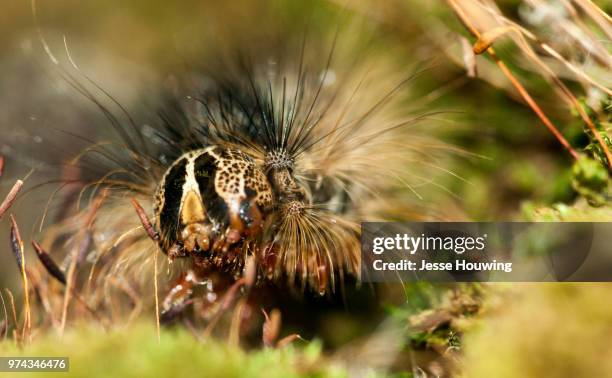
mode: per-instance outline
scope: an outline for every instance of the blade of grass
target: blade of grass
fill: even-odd
[[[4,315],[4,319],[6,327],[4,334],[0,336],[2,339],[6,340],[7,335],[8,333],[9,321],[9,317],[8,312],[4,298],[4,295],[3,297],[2,292],[0,292],[0,301],[1,299]]]
[[[134,207],[142,225],[146,232],[149,237],[154,241],[159,241],[159,234],[156,232],[144,210],[137,200],[132,197],[131,202]],[[161,340],[160,327],[159,297],[158,292],[158,255],[159,251],[157,247],[154,252],[154,293],[155,297],[156,317],[156,327],[158,342]]]
[[[18,329],[18,324],[17,313],[13,295],[11,291],[9,289],[5,288],[5,292],[8,294],[12,311],[13,318],[13,322],[15,326],[15,330],[13,332],[14,337],[16,342],[20,341],[19,340],[18,337],[18,332],[16,332],[17,327]]]
[[[10,236],[11,246],[17,262],[18,263],[21,276],[24,294],[24,304],[25,316],[22,334],[22,339],[25,340],[29,338],[31,327],[31,314],[29,293],[28,280],[26,273],[25,266],[24,245],[14,216],[11,213],[10,217],[11,223],[11,229]]]
[[[66,278],[63,272],[47,252],[36,242],[32,240],[32,244],[41,262],[48,272],[53,277],[57,280],[64,285],[66,285]],[[82,296],[73,290],[73,295],[78,302],[82,304],[89,313],[95,318],[106,328],[108,328],[108,326],[104,320],[98,315],[96,311],[89,306]]]
[[[545,114],[539,106],[502,60],[497,55],[492,47],[488,47],[486,51],[489,55],[500,68],[503,73],[510,81],[525,101],[531,108],[541,121],[575,160],[578,160],[579,156],[577,152],[573,149],[569,143]],[[462,22],[470,32],[474,36],[478,39],[481,38],[481,34],[471,23],[469,19],[455,0],[446,0]]]
[[[158,293],[159,289],[158,280],[158,255],[159,251],[157,247],[154,252],[154,294],[155,298],[156,318],[156,331],[159,344],[161,342],[160,319],[159,295]]]
[[[513,32],[518,39],[517,43],[526,56],[536,63],[557,86],[565,96],[568,104],[576,109],[582,119],[593,134],[605,155],[608,163],[608,169],[612,171],[612,154],[609,149],[607,143],[604,141],[590,117],[587,114],[582,105],[570,90],[559,78],[537,55],[530,46],[525,37],[530,39],[551,56],[561,62],[579,77],[608,94],[612,96],[612,91],[596,82],[581,70],[568,61],[559,53],[546,43],[540,41],[535,35],[519,25],[498,14],[490,14],[494,17],[501,18],[501,22],[509,24],[511,26],[499,27],[478,35],[478,39],[474,45],[474,54],[481,54],[488,50],[496,39],[507,33]],[[495,61],[496,57],[494,52],[491,55]],[[493,12],[488,7],[487,12]]]

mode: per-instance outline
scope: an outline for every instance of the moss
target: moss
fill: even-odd
[[[607,377],[612,376],[612,350],[609,345],[612,334],[612,306],[605,301],[612,296],[612,284],[540,284],[532,284],[520,285],[517,297],[510,306],[507,301],[504,308],[485,318],[480,325],[465,336],[465,356],[463,362],[463,377]]]
[[[607,193],[610,181],[608,173],[605,167],[599,162],[589,158],[583,157],[574,164],[572,171],[573,175],[572,184],[573,188],[585,198],[593,206],[602,206],[606,204],[609,194]]]
[[[320,345],[316,342],[307,344],[304,348],[290,346],[281,350],[264,349],[247,352],[217,341],[199,342],[185,330],[168,330],[162,332],[161,343],[157,341],[155,330],[151,325],[139,324],[124,330],[115,330],[108,333],[89,327],[75,328],[66,333],[62,340],[55,334],[45,335],[23,349],[16,348],[13,343],[7,342],[0,344],[0,356],[68,356],[70,360],[70,377],[151,377],[156,376],[165,377],[178,376],[239,377],[340,377],[346,376],[343,370],[321,359]],[[65,373],[20,373],[20,377],[38,376],[42,374],[46,377],[67,377]]]
[[[612,220],[612,207],[608,206],[598,207],[593,207],[588,204],[586,200],[578,200],[574,205],[558,204],[553,205],[550,207],[542,206],[538,206],[530,202],[523,203],[522,210],[526,220],[535,221],[555,221],[578,222],[596,222],[601,221],[606,222]]]

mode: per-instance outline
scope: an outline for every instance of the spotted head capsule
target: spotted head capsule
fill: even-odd
[[[211,146],[186,153],[173,162],[164,175],[157,190],[155,201],[156,227],[160,235],[160,246],[171,257],[187,256],[194,253],[219,255],[240,248],[241,244],[256,237],[261,233],[264,221],[271,208],[273,197],[271,186],[263,171],[250,156],[237,149]]]

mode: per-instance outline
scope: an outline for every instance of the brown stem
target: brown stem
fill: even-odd
[[[541,109],[518,80],[512,73],[507,66],[496,54],[493,48],[489,47],[486,51],[501,69],[504,74],[510,81],[519,93],[540,119],[549,130],[572,156],[576,161],[579,157],[578,154]],[[456,2],[456,0],[447,0],[449,4],[453,9],[470,33],[477,38],[480,38],[480,32],[472,25],[467,16]]]
[[[23,181],[21,180],[17,180],[14,185],[0,205],[0,220],[6,212],[12,205],[21,189],[23,185]]]

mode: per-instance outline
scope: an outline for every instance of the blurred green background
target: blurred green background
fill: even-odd
[[[521,208],[526,202],[538,204],[571,203],[576,196],[571,187],[571,159],[528,107],[520,100],[502,75],[482,56],[477,57],[479,77],[469,78],[461,58],[461,36],[468,34],[446,3],[441,1],[388,1],[382,2],[350,1],[345,4],[332,1],[293,2],[267,1],[218,3],[213,1],[131,1],[125,2],[40,0],[35,3],[36,16],[30,1],[10,1],[4,5],[0,24],[0,65],[4,75],[0,87],[0,151],[8,156],[6,173],[0,184],[3,194],[9,189],[15,177],[23,177],[32,166],[39,168],[61,155],[55,150],[44,151],[46,133],[54,127],[78,131],[84,123],[92,123],[87,117],[100,117],[61,80],[41,43],[41,38],[48,42],[50,53],[68,65],[64,40],[81,70],[105,87],[118,101],[129,104],[138,103],[138,91],[146,91],[147,80],[169,77],[190,64],[191,53],[208,40],[220,38],[219,31],[237,26],[231,20],[247,16],[256,25],[260,20],[262,7],[272,7],[290,24],[302,25],[307,18],[319,29],[333,30],[333,23],[342,17],[357,19],[375,36],[381,52],[392,54],[397,69],[405,69],[407,73],[417,65],[432,65],[410,87],[412,102],[406,104],[408,108],[449,111],[443,120],[425,132],[463,152],[451,155],[437,164],[449,173],[431,170],[438,189],[425,192],[424,205],[447,219],[512,220],[523,216]],[[522,65],[511,42],[501,40],[498,50],[549,116],[577,149],[585,145],[583,127],[546,81]],[[16,205],[14,211],[29,211],[37,204],[42,207],[51,187],[38,190]],[[520,22],[527,4],[516,1],[497,2],[507,16]],[[41,148],[30,153],[32,146]],[[412,202],[415,196],[406,192]]]
[[[439,190],[425,192],[424,206],[448,220],[591,219],[610,220],[609,206],[591,208],[582,204],[572,185],[572,160],[510,86],[507,80],[485,56],[476,56],[478,77],[468,77],[461,37],[474,42],[446,2],[421,0],[357,1],[238,1],[226,2],[186,0],[173,2],[152,0],[115,1],[40,0],[36,2],[36,16],[29,1],[8,0],[0,14],[0,153],[7,156],[5,174],[0,180],[0,198],[6,193],[16,178],[23,177],[34,167],[38,178],[52,177],[53,163],[61,154],[54,150],[46,150],[44,130],[59,125],[75,132],[93,116],[91,107],[79,108],[86,102],[72,93],[59,77],[41,43],[44,38],[53,54],[66,61],[64,39],[82,70],[99,82],[121,102],[138,103],[138,95],[152,78],[164,80],[178,70],[184,70],[191,53],[209,38],[222,38],[216,31],[234,26],[233,20],[245,17],[252,19],[250,26],[266,22],[260,7],[273,7],[290,25],[311,18],[314,29],[332,29],[339,14],[364,24],[376,37],[378,48],[393,56],[397,69],[413,67],[416,62],[433,65],[411,85],[413,102],[405,105],[410,108],[449,110],[442,123],[430,129],[431,135],[461,151],[438,161],[446,172],[430,172]],[[580,150],[588,145],[583,123],[560,98],[551,85],[525,59],[512,41],[504,39],[495,45],[498,52],[575,149]],[[541,15],[540,2],[498,1],[497,5],[506,17],[528,27],[553,46],[571,50]],[[47,186],[28,193],[17,202],[13,210],[24,227],[25,239],[38,235],[34,225],[53,188]],[[6,216],[0,223],[0,287],[8,287],[18,292],[17,270],[8,248],[8,220]],[[579,96],[589,101],[593,93],[575,81],[567,80],[567,85]],[[584,295],[590,288],[577,286],[569,293],[593,307],[592,298]],[[611,291],[605,285],[596,289],[602,294],[601,311],[611,311],[604,298]],[[489,366],[474,366],[474,376],[490,376]],[[543,306],[566,294],[552,289],[554,297],[542,301]],[[553,10],[562,9],[562,2],[543,2]],[[599,5],[608,13],[612,6],[610,1],[599,1]],[[610,85],[612,77],[597,72],[605,85]],[[478,339],[475,344],[489,349],[489,339]],[[580,321],[586,322],[590,310],[599,313],[600,309],[587,309]],[[571,208],[576,201],[583,207],[576,214]],[[535,289],[545,297],[548,289]],[[555,302],[562,312],[571,310]],[[503,321],[512,322],[512,315],[506,315]],[[512,345],[501,352],[514,352]],[[33,182],[26,182],[26,189],[34,186]],[[597,109],[603,117],[606,109]]]

